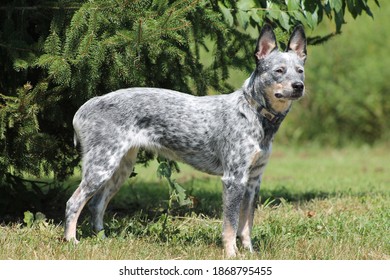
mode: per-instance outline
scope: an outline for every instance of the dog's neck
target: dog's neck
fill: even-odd
[[[291,102],[289,102],[288,106],[284,107],[282,111],[276,111],[270,104],[270,103],[264,95],[265,94],[260,94],[256,96],[258,98],[254,98],[248,91],[244,89],[244,95],[250,107],[251,107],[255,110],[260,121],[267,126],[273,126],[277,129],[286,116],[289,111],[291,107]]]
[[[253,98],[249,93],[244,90],[243,94],[248,106],[255,112],[258,121],[260,125],[264,132],[260,141],[260,143],[263,147],[267,147],[273,142],[274,136],[278,130],[282,122],[286,116],[289,109],[282,113],[276,112],[268,106],[266,99],[264,97],[258,101]]]

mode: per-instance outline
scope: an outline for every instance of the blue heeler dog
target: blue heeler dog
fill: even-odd
[[[297,26],[291,34],[285,53],[278,50],[274,32],[269,25],[265,25],[261,31],[255,51],[256,68],[241,89],[226,95],[197,97],[170,90],[154,88],[136,88],[122,89],[103,96],[93,98],[84,104],[75,115],[73,122],[76,140],[81,144],[83,169],[81,183],[67,203],[66,208],[65,239],[76,241],[76,224],[81,211],[88,201],[94,229],[97,233],[103,229],[103,216],[108,203],[131,173],[136,162],[137,153],[140,148],[152,150],[166,157],[184,162],[204,172],[222,176],[223,188],[223,240],[225,253],[229,258],[237,254],[236,237],[240,238],[244,248],[253,251],[250,237],[261,178],[271,152],[271,147],[274,136],[289,110],[293,101],[298,99],[304,95],[304,65],[306,57],[306,39],[302,26]]]

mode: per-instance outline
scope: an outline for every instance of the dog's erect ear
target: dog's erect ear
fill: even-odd
[[[297,25],[294,29],[288,43],[286,52],[291,51],[292,51],[296,53],[299,57],[305,61],[306,59],[307,54],[306,47],[306,38],[303,27],[302,25]]]
[[[277,45],[276,38],[271,26],[269,24],[265,24],[262,29],[258,40],[255,53],[255,57],[257,62],[265,57],[269,54],[274,50],[277,49]]]

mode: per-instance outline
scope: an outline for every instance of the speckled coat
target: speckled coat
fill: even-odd
[[[103,215],[109,201],[132,172],[139,148],[152,150],[169,158],[184,162],[204,172],[222,176],[224,209],[223,236],[225,252],[229,257],[237,255],[236,236],[240,237],[244,247],[252,251],[250,233],[252,228],[254,211],[262,175],[270,154],[273,137],[290,108],[292,101],[302,96],[304,92],[303,79],[304,81],[303,67],[306,55],[306,42],[302,27],[297,27],[292,34],[286,52],[277,51],[275,36],[269,25],[262,29],[256,48],[256,69],[240,89],[230,94],[222,95],[198,97],[170,90],[154,88],[135,88],[123,89],[89,100],[79,109],[74,118],[75,140],[80,143],[83,156],[82,182],[67,204],[65,230],[65,239],[76,241],[76,223],[81,210],[88,201],[95,231],[103,230]]]

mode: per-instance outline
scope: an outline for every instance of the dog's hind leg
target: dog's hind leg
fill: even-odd
[[[76,231],[77,221],[82,210],[85,205],[90,198],[106,183],[108,179],[104,178],[97,181],[88,180],[87,178],[83,178],[79,186],[67,202],[66,204],[65,219],[65,232],[64,236],[67,241],[73,240],[76,244],[78,242],[76,238]]]
[[[90,189],[89,185],[84,179],[79,186],[68,201],[67,200],[65,215],[65,231],[64,236],[67,241],[72,241],[72,240],[76,243],[78,242],[76,238],[76,231],[77,221],[81,211],[91,195],[89,194],[87,190]]]
[[[100,141],[98,145],[90,145],[87,147],[92,147],[83,157],[83,177],[79,186],[68,201],[66,205],[65,220],[65,240],[74,240],[77,244],[76,233],[76,229],[77,221],[82,210],[85,205],[93,196],[104,188],[113,179],[115,172],[121,164],[123,157],[123,153],[119,147],[115,147],[111,142],[106,142]],[[105,158],[106,154],[110,154],[109,159]],[[107,150],[107,147],[111,147],[111,150]],[[125,176],[117,176],[119,179]]]
[[[122,159],[117,169],[114,173],[110,180],[106,183],[104,187],[99,190],[91,199],[88,204],[88,207],[91,213],[91,217],[92,225],[94,232],[97,233],[104,229],[103,220],[104,214],[106,209],[109,202],[113,197],[119,190],[123,184],[126,179],[130,176],[136,161],[138,149],[132,147]]]

